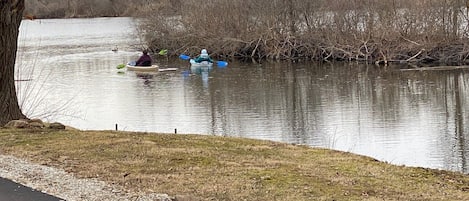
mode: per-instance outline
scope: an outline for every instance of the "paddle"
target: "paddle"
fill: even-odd
[[[229,64],[225,61],[217,61],[216,60],[217,66],[221,67],[225,67]]]
[[[126,67],[126,65],[124,64],[119,64],[119,66],[118,64],[116,68],[118,69],[122,69]]]
[[[224,61],[219,60],[221,61],[216,61],[214,62],[218,65],[216,66],[222,67],[226,67],[228,64],[228,62]],[[187,60],[191,59],[191,57],[187,55],[182,54],[178,57],[183,60]]]
[[[131,61],[126,64],[128,65],[125,64],[120,64],[115,67],[118,69],[122,69],[126,67],[127,65],[134,66],[136,66],[136,61]]]
[[[190,58],[190,56],[182,54],[179,56],[180,59],[185,60],[189,60]]]
[[[159,53],[159,55],[164,56],[166,56],[168,52],[168,50],[166,49],[162,49]]]

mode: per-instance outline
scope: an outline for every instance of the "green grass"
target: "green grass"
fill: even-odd
[[[157,134],[103,131],[79,131],[75,130],[57,131],[45,130],[41,131],[0,129],[0,149],[3,153],[27,159],[37,163],[62,168],[83,178],[96,178],[119,185],[133,192],[151,192],[166,193],[170,195],[188,195],[201,200],[469,200],[469,177],[463,174],[445,171],[397,166],[377,161],[371,158],[337,151],[248,139],[194,135]]]

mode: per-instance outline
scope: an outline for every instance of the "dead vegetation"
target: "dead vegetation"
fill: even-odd
[[[465,2],[461,0],[439,1],[441,0],[417,1],[395,0],[391,1],[369,0],[341,0],[325,1],[290,0],[284,1],[277,0],[241,1],[214,0],[208,1],[188,0],[175,3],[171,1],[161,1],[145,15],[144,34],[152,49],[170,49],[173,54],[190,53],[195,54],[202,48],[208,48],[214,56],[225,58],[251,59],[258,60],[329,61],[361,61],[370,63],[387,64],[393,62],[468,64],[469,50],[467,35],[469,18]]]
[[[195,200],[469,200],[469,177],[462,174],[444,171],[397,166],[377,161],[371,158],[335,151],[264,141],[245,139],[196,135],[180,135],[95,131],[13,130],[0,129],[0,152],[30,160],[37,163],[61,168],[79,177],[94,178],[118,185],[133,192],[152,193],[166,193],[173,196],[185,195]]]
[[[146,5],[148,1],[144,0],[135,0],[131,1],[125,0],[25,0],[26,7],[24,14],[26,19],[47,18],[65,18],[88,17],[108,17],[131,16],[136,16],[138,13],[146,10]]]
[[[315,1],[301,0],[261,0],[255,1],[233,0],[210,0],[206,1],[192,0],[138,0],[134,1],[114,0],[48,0],[26,0],[25,19],[59,17],[140,16],[143,22],[139,30],[147,41],[147,45],[156,52],[162,49],[168,49],[170,55],[176,56],[182,53],[195,55],[203,48],[209,49],[212,55],[220,58],[264,60],[319,61],[357,61],[380,64],[397,63],[441,63],[455,65],[468,64],[469,53],[468,26],[469,20],[468,1],[460,0],[419,0],[415,1],[399,0],[382,1],[378,0],[319,0]]]

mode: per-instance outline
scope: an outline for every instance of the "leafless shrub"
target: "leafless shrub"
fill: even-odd
[[[68,17],[66,18],[75,17],[102,17],[109,16],[107,17],[120,16],[134,16],[139,13],[148,9],[148,0],[135,0],[131,1],[125,0],[46,0],[25,0],[26,5],[25,14],[34,16],[38,18],[61,18]]]
[[[205,1],[187,0],[175,3],[171,1],[158,1],[159,5],[146,15],[143,25],[147,42],[155,49],[163,48],[172,50],[172,54],[189,53],[196,54],[200,48],[208,48],[214,56],[223,57],[286,60],[355,60],[380,63],[397,62],[429,62],[448,61],[444,58],[466,58],[469,52],[463,48],[446,48],[444,53],[437,55],[433,53],[450,43],[467,44],[466,39],[468,16],[464,2],[460,0],[441,1],[437,0],[416,1],[396,0],[385,1],[377,0],[334,0],[330,1],[320,0],[313,1],[301,0],[210,0]],[[464,59],[452,60],[451,62],[466,63]],[[163,12],[168,9],[174,12]]]
[[[447,62],[447,58],[463,58],[458,60],[450,59],[451,62],[466,63],[469,51],[463,48],[442,48],[448,44],[467,44],[469,29],[468,1],[458,0],[418,0],[414,1],[400,0],[317,0],[313,1],[303,0],[139,0],[132,1],[115,0],[26,0],[26,15],[41,17],[81,17],[104,16],[140,16],[142,22],[141,31],[150,49],[169,49],[171,54],[190,53],[195,54],[202,48],[208,48],[214,56],[222,57],[285,60],[355,60],[380,63],[397,62]],[[446,49],[444,53],[434,54],[442,49]]]

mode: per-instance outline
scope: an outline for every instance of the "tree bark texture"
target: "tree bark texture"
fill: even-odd
[[[0,126],[5,125],[8,121],[18,119],[25,118],[18,104],[18,100],[16,90],[14,78],[16,55],[18,42],[17,42],[19,31],[19,27],[22,19],[22,15],[24,8],[24,0],[0,0]]]

